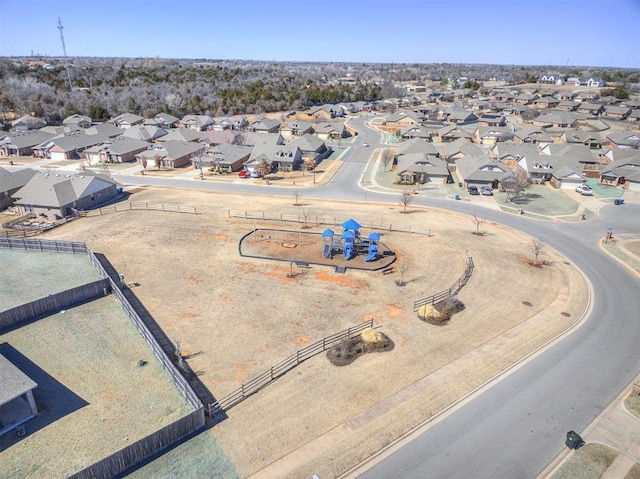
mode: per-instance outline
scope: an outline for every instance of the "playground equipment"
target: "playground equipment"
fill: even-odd
[[[370,262],[376,260],[378,256],[378,243],[380,239],[380,235],[375,232],[371,232],[368,237],[369,242],[368,247],[368,255],[365,259],[365,262]]]
[[[335,234],[331,229],[324,230],[322,234],[323,240],[323,256],[332,259],[335,252],[342,252],[344,259],[349,260],[359,254],[366,254],[365,262],[369,262],[377,260],[379,256],[378,251],[380,236],[378,233],[373,232],[369,235],[367,240],[361,241],[360,232],[361,225],[351,218],[342,224],[343,232],[339,239],[334,240]]]

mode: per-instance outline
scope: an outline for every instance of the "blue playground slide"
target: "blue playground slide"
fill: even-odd
[[[348,243],[347,242],[344,246],[344,249],[343,254],[344,258],[348,260],[351,258],[352,254],[352,244]]]
[[[375,244],[371,244],[369,248],[369,255],[366,257],[365,262],[369,262],[374,261],[377,257],[378,249],[376,245]]]
[[[331,245],[325,245],[324,248],[324,253],[323,253],[325,257],[330,258],[332,257]]]

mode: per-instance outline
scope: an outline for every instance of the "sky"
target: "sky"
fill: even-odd
[[[63,55],[57,23],[60,16],[68,56],[192,58],[285,61],[407,63],[473,63],[518,65],[583,66],[640,68],[640,0],[317,0],[0,0],[0,56]]]

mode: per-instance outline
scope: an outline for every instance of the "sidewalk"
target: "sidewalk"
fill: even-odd
[[[636,463],[640,463],[640,418],[629,412],[624,403],[625,399],[634,388],[637,379],[627,387],[581,434],[586,443],[592,443],[605,445],[619,452],[618,456],[601,477],[605,479],[617,479],[626,477],[627,473]],[[536,479],[553,479],[559,469],[575,452],[566,447],[547,468]]]

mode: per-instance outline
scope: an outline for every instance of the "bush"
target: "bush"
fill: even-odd
[[[435,324],[442,324],[446,322],[456,313],[464,310],[464,304],[454,296],[451,296],[435,304],[427,304],[421,307],[418,312],[418,315],[421,320]]]

